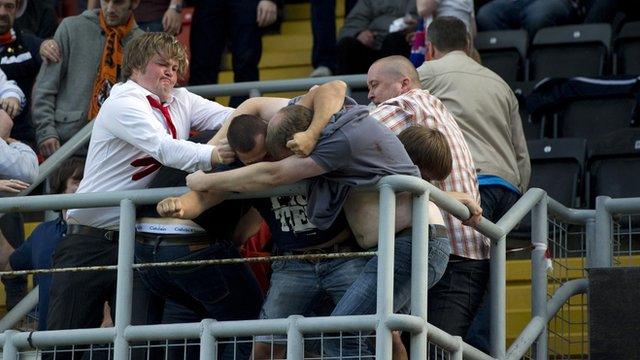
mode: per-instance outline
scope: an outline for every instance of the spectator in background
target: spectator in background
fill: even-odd
[[[31,93],[41,62],[38,50],[42,40],[35,36],[23,31],[18,27],[14,25],[16,19],[22,16],[26,8],[27,0],[0,0],[0,19],[5,20],[0,22],[0,69],[6,74],[8,79],[15,81],[25,94],[26,102],[24,109],[18,116],[14,116],[14,124],[11,137],[31,145],[35,145],[35,135],[31,121]]]
[[[16,27],[24,32],[35,36],[41,39],[51,38],[54,34],[58,25],[58,22],[52,0],[23,0],[25,8],[23,16],[18,16],[16,23]]]
[[[41,223],[37,226],[24,244],[15,250],[4,238],[0,237],[0,270],[5,271],[18,270],[47,269],[51,268],[51,258],[55,248],[66,232],[66,210],[62,210],[57,219]],[[51,194],[71,194],[75,192],[83,175],[84,165],[84,159],[73,157],[66,161],[51,175]],[[35,274],[35,281],[39,287],[38,318],[38,330],[46,330],[47,316],[51,278],[52,274]]]
[[[438,97],[455,118],[467,142],[477,171],[483,215],[492,222],[497,222],[511,207],[528,187],[531,169],[516,97],[511,89],[500,77],[465,54],[470,45],[465,23],[453,17],[437,17],[427,30],[428,46],[434,60],[425,62],[418,70],[423,89]],[[488,247],[484,246],[481,253],[453,257],[443,278],[429,293],[429,322],[453,335],[465,336],[486,291],[489,272]],[[483,324],[488,328],[488,315]],[[482,349],[484,344],[474,343]]]
[[[34,181],[38,173],[38,163],[36,155],[30,147],[10,137],[13,122],[4,110],[0,110],[0,196],[7,194],[14,195],[29,187],[29,183]],[[24,242],[23,221],[21,214],[17,213],[9,213],[4,216],[0,215],[0,235],[8,240],[9,245],[13,248],[17,248]],[[7,309],[10,309],[18,303],[26,293],[26,277],[3,277],[2,281],[5,285]]]
[[[470,34],[475,34],[474,4],[473,0],[417,0],[417,10],[419,15],[424,18],[443,16],[450,16],[455,17],[464,22]]]
[[[40,69],[33,92],[33,121],[36,127],[36,140],[42,156],[49,157],[91,120],[95,118],[102,104],[108,96],[112,87],[116,82],[121,69],[123,46],[130,40],[143,33],[137,26],[133,16],[133,12],[140,0],[101,0],[101,9],[87,10],[81,15],[65,18],[60,25],[52,41],[43,41],[40,52],[43,57],[51,60]]]
[[[619,15],[624,22],[640,20],[640,4],[638,1],[618,0],[583,0],[586,12],[585,23],[603,23],[601,22],[612,23]]]
[[[140,29],[149,32],[166,32],[174,36],[180,33],[182,25],[182,18],[183,0],[140,0],[140,4],[134,11],[134,17]],[[99,8],[99,0],[89,0],[87,4],[87,9]]]
[[[275,2],[271,0],[208,0],[196,2],[194,10],[190,38],[190,46],[192,63],[189,80],[189,85],[217,84],[221,61],[225,48],[229,49],[232,55],[232,63],[234,75],[234,82],[258,81],[259,77],[258,65],[262,54],[261,28],[267,27],[276,21],[277,15],[277,7]],[[240,104],[246,97],[231,97],[229,106],[235,107]]]
[[[554,26],[568,24],[579,20],[578,13],[578,0],[493,0],[478,9],[477,18],[478,31],[487,31],[525,28],[529,36],[532,40],[538,30],[544,27]]]
[[[415,0],[360,0],[345,19],[343,27],[340,31],[337,47],[337,60],[338,74],[355,74],[366,73],[370,65],[377,59],[391,55],[402,55],[408,57],[411,49],[410,42],[413,31],[417,22],[417,16]]]
[[[312,77],[331,76],[336,70],[336,31],[335,0],[311,0],[311,22],[313,39],[312,56],[312,65],[314,69],[310,75]],[[344,16],[347,17],[351,10],[357,2],[357,0],[345,0]]]

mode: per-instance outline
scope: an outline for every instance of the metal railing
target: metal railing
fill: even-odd
[[[9,331],[0,335],[0,341],[4,349],[4,356],[9,356],[19,348],[31,346],[43,347],[57,345],[109,343],[113,340],[116,359],[125,358],[130,350],[129,342],[143,340],[201,339],[200,352],[205,351],[210,341],[224,337],[248,336],[263,333],[288,335],[287,354],[298,358],[304,334],[356,330],[361,331],[376,330],[376,359],[390,359],[391,343],[390,330],[404,330],[412,333],[412,358],[424,359],[427,354],[427,338],[454,358],[461,356],[474,359],[491,358],[457,339],[426,323],[426,285],[418,281],[426,271],[426,263],[417,261],[413,269],[412,298],[412,315],[400,315],[391,313],[393,274],[393,215],[396,190],[411,191],[414,195],[414,232],[413,251],[416,259],[426,259],[426,202],[429,198],[443,209],[463,219],[468,216],[467,208],[431,185],[419,179],[405,176],[389,176],[379,182],[381,205],[378,308],[376,315],[308,319],[300,317],[264,321],[214,322],[206,321],[199,324],[186,324],[131,326],[129,322],[131,310],[127,300],[130,296],[135,205],[152,204],[166,197],[182,194],[186,188],[174,188],[89,194],[55,195],[6,199],[0,205],[0,211],[34,211],[54,209],[121,205],[121,238],[119,243],[118,282],[115,328],[36,332],[31,335]],[[595,241],[596,230],[605,231],[596,225],[596,211],[568,209],[548,198],[541,189],[529,190],[496,226],[483,218],[478,229],[493,240],[491,282],[493,311],[492,318],[492,356],[498,358],[519,359],[535,341],[534,350],[539,357],[547,354],[547,322],[560,310],[563,303],[574,294],[584,292],[587,280],[567,281],[557,289],[551,300],[547,301],[546,253],[549,238],[554,239],[553,243],[562,244],[548,231],[547,210],[554,217],[567,223],[585,226],[587,245],[585,251],[591,264],[604,263],[610,250]],[[502,246],[506,235],[530,209],[533,209],[532,228],[532,320],[507,353],[504,348],[505,330],[505,302],[504,253],[497,253]],[[281,187],[269,192],[250,194],[236,194],[233,198],[263,197],[272,195],[301,193],[304,186]]]
[[[14,359],[20,348],[72,345],[113,343],[114,359],[127,359],[130,351],[130,341],[147,340],[200,339],[201,356],[210,356],[218,338],[248,336],[263,333],[287,335],[287,358],[295,359],[302,358],[302,334],[309,333],[347,331],[375,331],[376,359],[388,359],[391,355],[391,330],[404,330],[412,333],[412,359],[425,359],[427,354],[427,336],[429,328],[426,322],[426,305],[427,293],[425,281],[427,268],[425,260],[413,263],[411,315],[392,314],[393,294],[393,250],[395,211],[395,191],[409,191],[414,194],[413,209],[413,236],[412,255],[414,259],[426,259],[428,250],[427,204],[429,195],[433,193],[433,200],[443,208],[462,218],[470,216],[467,208],[421,179],[404,176],[389,176],[379,182],[381,208],[379,229],[380,239],[378,254],[378,290],[377,311],[375,315],[317,318],[310,319],[294,316],[287,319],[219,322],[209,322],[197,324],[186,324],[131,326],[131,293],[135,215],[135,206],[155,203],[166,197],[179,195],[187,189],[175,188],[105,193],[37,196],[28,198],[20,197],[5,199],[0,206],[0,211],[20,212],[70,208],[103,207],[120,204],[120,237],[118,245],[118,259],[115,324],[114,328],[49,331],[22,333],[9,330],[0,335],[4,359]],[[473,359],[491,358],[448,334],[434,330],[429,336],[432,342],[456,355],[452,358],[461,358],[462,354]],[[261,197],[302,192],[302,186],[281,188],[261,194],[237,194],[234,198]],[[503,234],[496,225],[484,220],[478,226],[484,233],[495,236]]]

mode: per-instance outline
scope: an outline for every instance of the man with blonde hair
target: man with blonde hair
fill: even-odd
[[[186,51],[173,36],[163,33],[146,33],[129,42],[124,52],[122,72],[128,81],[113,86],[109,97],[102,106],[96,118],[87,157],[84,177],[76,193],[134,190],[147,188],[162,165],[188,171],[209,170],[220,161],[216,148],[206,144],[197,144],[186,141],[190,130],[210,130],[219,127],[233,110],[191,93],[184,88],[174,89],[178,74],[185,71],[188,65]],[[119,208],[101,208],[69,209],[67,235],[57,247],[53,260],[53,267],[72,267],[116,264],[117,260]],[[51,294],[49,329],[87,328],[100,326],[103,302],[112,298],[115,293],[116,272],[58,273],[53,276]]]

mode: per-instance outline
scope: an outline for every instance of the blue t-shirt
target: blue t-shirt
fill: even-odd
[[[502,178],[494,175],[478,175],[478,182],[479,186],[501,186],[510,190],[518,194],[521,194],[518,188]]]
[[[13,270],[49,269],[52,265],[52,254],[60,241],[66,232],[66,223],[61,216],[58,219],[42,223],[35,228],[25,243],[17,249],[10,257],[10,263]],[[38,309],[39,313],[38,330],[46,330],[47,315],[49,299],[49,291],[51,284],[51,274],[36,274],[35,279],[39,287],[39,298]]]
[[[281,251],[286,251],[311,247],[325,243],[332,239],[343,230],[347,228],[346,218],[342,212],[337,219],[327,230],[320,230],[310,222],[307,213],[307,201],[306,196],[302,195],[286,196],[276,196],[269,198],[256,199],[252,201],[252,204],[260,214],[266,222],[271,232],[275,248]]]

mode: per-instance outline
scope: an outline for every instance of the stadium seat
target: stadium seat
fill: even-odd
[[[640,75],[640,21],[625,24],[618,35],[614,44],[614,65],[616,74],[633,74]]]
[[[503,31],[497,31],[479,32],[475,39],[475,44],[482,60],[482,64],[501,76],[507,83],[512,84],[525,78],[526,61],[528,42],[528,35],[526,30],[505,30]]]
[[[605,195],[613,198],[640,197],[640,182],[638,178],[640,171],[640,129],[633,128],[616,131],[604,136],[591,146],[588,162],[588,185],[585,193],[588,198],[590,206],[594,208],[596,196]]]
[[[544,116],[534,116],[527,111],[526,104],[526,98],[531,92],[533,90],[534,84],[530,82],[517,82],[512,84],[512,88],[518,100],[519,106],[519,111],[526,140],[533,140],[545,137],[545,128],[546,120]]]
[[[561,139],[548,139],[532,140],[527,142],[531,163],[532,173],[529,188],[540,188],[546,191],[548,196],[568,207],[579,207],[581,202],[581,195],[582,177],[586,154],[586,139],[572,138],[565,138]],[[516,230],[511,233],[510,237],[517,239],[529,239],[531,232],[531,217],[529,213],[522,220]]]
[[[631,125],[632,113],[636,103],[636,99],[629,97],[618,97],[614,98],[608,98],[581,100],[572,101],[565,105],[558,115],[557,126],[557,135],[560,137],[576,137],[585,138],[590,142],[606,134],[619,129],[629,128]]]
[[[586,154],[586,140],[581,138],[562,138],[560,139],[545,139],[528,141],[528,147],[531,160],[532,172],[530,187],[538,187],[547,191],[548,195],[568,207],[580,207],[581,182]]]
[[[610,46],[612,30],[610,24],[582,24],[543,28],[535,36],[530,50],[529,67],[529,78],[536,81],[548,77],[599,76],[605,74]]]

